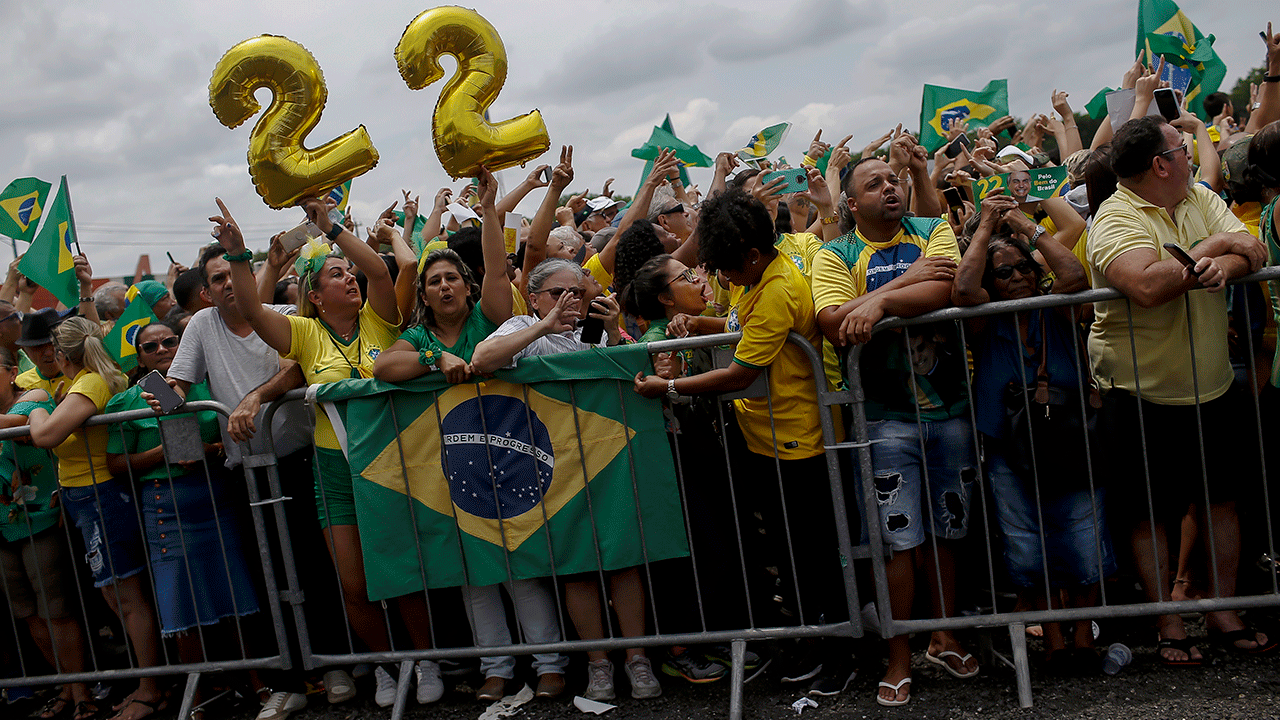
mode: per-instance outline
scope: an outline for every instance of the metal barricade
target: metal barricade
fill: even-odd
[[[1054,458],[1033,458],[1033,476],[1021,479],[1031,485],[1039,526],[1040,580],[1036,589],[1050,599],[1050,610],[1002,611],[997,580],[1001,556],[992,524],[986,460],[975,462],[984,525],[982,539],[985,544],[989,602],[976,613],[930,618],[894,618],[890,606],[891,590],[886,572],[887,541],[880,522],[867,522],[880,628],[885,638],[909,633],[1007,626],[1012,648],[1012,658],[996,655],[1015,670],[1020,704],[1028,708],[1032,703],[1025,630],[1026,624],[1095,620],[1280,606],[1280,587],[1273,566],[1268,585],[1250,595],[1232,596],[1232,589],[1220,587],[1213,512],[1204,513],[1209,527],[1200,530],[1208,539],[1212,583],[1203,599],[1173,601],[1166,595],[1156,602],[1122,603],[1108,597],[1102,581],[1097,605],[1082,607],[1053,607],[1057,590],[1050,578],[1051,555],[1045,527],[1044,482],[1041,477]],[[951,307],[909,319],[885,318],[876,327],[876,334],[902,327],[905,352],[909,358],[911,329],[938,323],[954,323],[963,351],[971,358],[976,351],[965,331],[965,322],[1090,304],[1106,300],[1129,302],[1115,290],[1092,290],[1066,295],[1046,295],[968,307]],[[1257,440],[1257,477],[1241,478],[1261,490],[1255,496],[1262,502],[1266,558],[1276,558],[1267,482],[1263,417],[1252,333],[1245,331],[1242,343],[1247,357],[1251,410],[1241,421],[1241,433]],[[860,345],[850,349],[847,361],[853,441],[862,478],[874,478],[873,439],[867,418]],[[1129,315],[1129,338],[1134,375],[1137,379],[1138,429],[1144,439],[1141,448],[1147,505],[1146,521],[1151,525],[1151,547],[1156,545],[1157,516],[1152,497],[1160,491],[1159,478],[1154,485],[1150,470],[1150,453],[1160,451],[1147,446],[1142,393],[1132,315]],[[1098,493],[1112,478],[1098,477],[1092,454],[1100,451],[1086,440],[1087,492],[1090,499],[1090,520],[1094,527],[1093,568],[1104,581],[1104,509]],[[1204,506],[1216,503],[1210,495],[1204,421],[1201,417],[1201,387],[1196,386],[1195,414],[1200,448],[1177,448],[1201,459],[1198,463],[1188,462],[1190,470],[1204,480]],[[1085,414],[1087,384],[1093,373],[1088,357],[1081,357],[1079,343],[1073,343],[1078,397],[1067,398]],[[975,444],[981,447],[976,415],[973,372],[966,373],[967,413]],[[864,482],[861,500],[864,518],[880,518],[874,482]],[[1280,268],[1272,267],[1230,283],[1236,286],[1280,278]],[[1035,383],[1026,381],[1026,369],[1020,366],[1024,400],[1035,391]],[[1115,555],[1127,555],[1128,538],[1114,537]],[[1028,340],[1015,320],[1018,344],[1025,354]],[[926,552],[938,553],[938,539],[929,533]],[[1156,575],[1161,578],[1172,570],[1168,565],[1161,567],[1156,554]],[[944,592],[941,571],[928,581]],[[1193,341],[1188,349],[1194,373],[1197,350]],[[1244,304],[1244,327],[1250,327],[1249,306]],[[1170,302],[1188,303],[1184,296]],[[1188,304],[1187,323],[1193,322]],[[919,395],[914,406],[920,414]]]
[[[180,574],[187,586],[183,590],[192,607],[176,607],[175,611],[190,612],[195,624],[188,630],[200,639],[202,660],[187,663],[171,655],[164,639],[159,637],[159,646],[146,652],[159,654],[159,663],[143,666],[137,661],[139,649],[134,647],[128,624],[120,617],[128,667],[115,667],[98,653],[89,633],[92,628],[88,611],[90,604],[99,602],[79,567],[81,560],[67,555],[77,568],[65,570],[73,577],[80,617],[73,617],[85,654],[85,668],[79,672],[61,671],[70,659],[59,658],[57,642],[53,642],[52,674],[31,674],[20,647],[17,654],[21,673],[18,677],[0,678],[0,688],[46,684],[107,682],[180,674],[188,675],[179,717],[188,717],[200,677],[205,674],[241,670],[290,669],[292,665],[269,546],[257,485],[247,464],[245,474],[248,508],[217,508],[217,498],[222,492],[212,484],[220,480],[221,472],[210,472],[209,461],[197,444],[202,459],[198,461],[211,509],[211,520],[220,558],[189,551],[187,532],[194,532],[190,519],[183,521],[176,499],[174,480],[188,476],[188,468],[196,465],[196,461],[188,460],[182,469],[171,463],[166,451],[161,460],[166,479],[154,479],[154,490],[159,493],[168,492],[175,501],[173,509],[157,508],[159,513],[172,515],[171,526],[158,536],[164,538],[176,532],[184,566]],[[238,513],[247,512],[251,518],[261,577],[252,579],[261,582],[262,596],[258,598],[258,618],[264,609],[270,614],[275,648],[268,647],[263,632],[248,632],[243,618],[255,615],[238,605],[231,569],[238,559],[229,557],[228,538],[238,542]],[[210,643],[221,638],[207,636],[207,629],[226,617],[207,622],[199,607],[193,571],[220,562],[223,573],[214,572],[214,577],[224,573],[233,610],[235,657],[210,657]],[[136,520],[136,529],[128,519],[116,531],[132,534],[136,531],[145,555],[141,575],[145,580],[144,594],[149,598],[157,596],[157,583],[147,544],[147,530],[143,514],[143,483],[135,478],[132,465],[127,463],[129,472],[117,480],[126,481],[130,496],[118,488],[121,503],[131,504]],[[112,589],[117,603],[121,603],[121,578],[117,578],[111,551],[112,539],[103,514],[103,496],[109,494],[109,478],[103,478],[90,466],[93,493],[91,497],[98,514],[102,536],[96,562],[104,562],[111,576],[110,584],[102,588],[109,604],[106,590]],[[95,415],[83,427],[114,426],[107,432],[124,433],[122,422],[157,417],[153,411],[146,409]],[[68,549],[78,547],[72,531],[73,521],[65,510],[59,516],[60,530],[56,525],[44,531],[58,534],[56,541]],[[186,404],[178,415],[187,412],[213,411],[225,418],[231,411],[215,401],[194,401]],[[0,430],[0,440],[30,437],[29,425]],[[43,606],[50,599],[44,578],[37,577],[36,606]],[[33,618],[44,625],[51,638],[57,638],[51,618],[43,618],[37,613]],[[88,433],[80,433],[87,455],[91,455]],[[15,617],[11,628],[20,644],[22,635]],[[36,541],[30,538],[10,542],[15,546]],[[2,589],[7,602],[11,599],[7,582]],[[254,564],[251,560],[242,568],[248,573]],[[123,605],[111,609],[119,616],[123,611]],[[154,630],[160,619],[159,612],[152,621]],[[247,559],[251,552],[247,547],[242,549]],[[167,545],[158,551],[167,555]]]
[[[803,508],[784,509],[789,492],[782,482],[782,463],[775,454],[767,474],[772,496],[782,498],[783,509],[778,518],[786,537],[768,536],[768,543],[779,551],[774,558],[780,589],[763,591],[754,579],[765,559],[754,556],[749,540],[754,529],[741,526],[757,512],[776,513],[778,508],[756,506],[760,498],[746,491],[748,484],[737,475],[748,468],[757,474],[765,464],[732,455],[728,442],[723,445],[725,477],[714,493],[724,501],[722,522],[732,521],[733,535],[714,548],[694,542],[696,524],[708,520],[709,508],[690,506],[691,493],[705,497],[708,492],[692,484],[710,480],[696,475],[711,456],[719,463],[720,446],[688,446],[677,438],[660,449],[670,453],[675,474],[668,500],[680,509],[681,518],[665,527],[678,527],[688,540],[688,557],[659,561],[653,549],[664,539],[642,506],[646,494],[656,481],[654,468],[666,467],[657,456],[641,456],[631,444],[639,441],[634,431],[622,434],[617,457],[626,456],[623,482],[627,488],[615,497],[594,497],[607,491],[598,489],[590,475],[601,468],[588,467],[586,444],[595,439],[594,414],[580,395],[586,379],[559,382],[564,400],[559,406],[560,420],[571,427],[577,448],[569,448],[573,475],[578,475],[591,525],[586,572],[568,578],[560,576],[561,559],[574,550],[552,542],[554,517],[547,495],[540,495],[528,511],[546,533],[545,550],[549,569],[539,582],[554,599],[557,641],[528,639],[520,603],[514,601],[517,633],[509,643],[482,646],[473,628],[470,641],[448,645],[441,636],[466,614],[451,599],[441,600],[432,578],[442,558],[429,553],[419,537],[413,549],[405,549],[402,558],[416,566],[401,576],[413,575],[413,605],[426,607],[431,642],[423,643],[405,642],[397,641],[397,624],[421,620],[405,615],[404,597],[384,599],[376,609],[390,649],[376,652],[361,647],[350,630],[352,598],[343,597],[342,632],[332,623],[322,629],[309,625],[304,606],[317,598],[303,590],[298,574],[292,570],[295,549],[287,537],[281,537],[289,586],[280,596],[290,603],[301,641],[301,664],[306,669],[361,662],[399,663],[399,687],[391,718],[403,715],[415,661],[697,645],[728,642],[731,656],[730,718],[742,718],[742,690],[748,641],[794,638],[861,637],[863,632],[852,560],[860,552],[851,545],[839,453],[852,445],[835,443],[838,429],[830,407],[847,399],[846,395],[826,391],[821,356],[801,335],[789,339],[802,349],[820,386],[820,413],[830,500],[836,521],[830,535],[837,539],[840,558],[831,552],[831,582],[846,594],[836,620],[828,620],[805,606],[809,584],[818,582],[797,572],[796,553],[812,553],[814,549],[793,544],[792,534],[807,531],[796,522],[804,517]],[[484,385],[468,384],[423,392],[375,387],[386,396],[386,448],[379,455],[396,477],[378,485],[396,493],[388,503],[404,502],[403,510],[380,506],[387,517],[402,518],[394,522],[416,528],[428,509],[420,500],[425,484],[436,482],[452,493],[444,481],[452,462],[459,462],[445,446],[446,421],[440,398],[447,392],[466,393],[455,402],[484,406],[490,380]],[[501,580],[509,590],[530,572],[512,567],[520,561],[510,545],[517,515],[506,515],[498,501],[500,464],[495,464],[494,453],[518,445],[536,472],[539,438],[534,435],[535,417],[528,385],[504,389],[503,396],[520,402],[502,403],[503,410],[479,414],[481,429],[466,436],[477,450],[488,492],[495,499]],[[601,534],[612,529],[599,513],[620,497],[635,505],[629,524],[640,560],[634,568],[608,568],[602,557]],[[570,640],[571,625],[565,596],[573,582],[593,585],[606,613],[599,638]],[[628,429],[627,412],[635,412],[636,403],[653,403],[635,395],[629,379],[596,380]],[[648,352],[688,351],[737,343],[739,333],[649,343]],[[630,602],[618,585],[618,574],[638,571],[644,608],[640,633],[621,606]],[[740,596],[746,621],[739,627],[716,622],[726,608],[707,605],[727,593]],[[282,496],[272,442],[268,440],[268,454],[247,458],[245,463],[264,468],[274,497]],[[463,514],[451,493],[447,508],[431,511],[445,514],[451,542],[465,534]],[[683,586],[683,600],[674,603],[657,599],[671,596],[660,587],[667,577],[692,575],[693,583]],[[269,434],[274,414],[283,403],[307,400],[307,391],[295,389],[268,407],[261,429]],[[346,647],[339,651],[320,651],[316,646],[317,633],[326,633],[330,642],[344,631]],[[785,608],[795,614],[791,622],[779,621],[778,601],[762,608],[760,596],[786,596]],[[706,572],[727,567],[730,587],[711,587],[705,582]],[[320,508],[329,513],[335,500],[323,477],[317,480]],[[716,402],[711,415],[722,432],[732,427],[722,403]],[[500,436],[496,422],[513,415],[521,431]],[[359,528],[368,567],[368,555],[377,527],[367,526]],[[457,561],[469,579],[474,571],[458,539]],[[419,401],[429,409],[403,415],[397,409]],[[434,469],[422,464],[423,443],[431,447]],[[353,459],[350,470],[354,483],[368,483]],[[377,421],[363,416],[346,420],[348,426]],[[609,620],[609,605],[618,613],[618,631]],[[351,585],[338,580],[336,594],[342,596]],[[338,534],[329,529],[326,539],[333,544]],[[355,441],[343,451],[357,453]],[[534,484],[538,494],[553,491]],[[343,569],[334,564],[335,575],[341,577]],[[680,618],[679,609],[696,619]],[[425,440],[432,433],[441,440]]]

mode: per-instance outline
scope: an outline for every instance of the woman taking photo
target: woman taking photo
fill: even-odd
[[[1090,471],[1085,461],[1084,426],[1053,438],[1035,437],[1035,449],[1053,448],[1052,455],[1035,457],[1034,473],[1029,473],[1021,460],[1030,444],[1026,426],[1009,423],[1010,409],[1040,407],[1027,402],[1027,395],[1034,395],[1041,377],[1064,397],[1065,405],[1054,412],[1065,413],[1079,407],[1082,381],[1090,372],[1077,335],[1077,306],[970,319],[967,326],[973,335],[975,424],[983,436],[987,475],[1005,545],[1004,556],[1009,576],[1026,602],[1043,611],[1062,594],[1068,607],[1096,606],[1100,581],[1117,569],[1103,516],[1102,477],[1091,478],[1096,489],[1090,493]],[[953,287],[953,301],[960,306],[1081,291],[1088,286],[1083,267],[1073,252],[1020,211],[1013,196],[994,196],[983,199],[979,224],[957,270]],[[1045,624],[1044,637],[1051,665],[1070,672],[1095,672],[1099,667],[1090,622],[1075,622],[1074,650],[1068,651],[1060,623]],[[1053,275],[1051,283],[1026,241],[1040,232],[1037,247]],[[1047,573],[1052,594],[1044,592]]]
[[[124,480],[113,479],[106,463],[108,426],[81,427],[87,419],[102,412],[113,395],[125,389],[128,383],[103,345],[103,328],[94,320],[74,316],[60,323],[52,333],[57,357],[63,375],[71,380],[64,397],[52,412],[43,407],[30,410],[31,441],[38,447],[51,448],[58,459],[60,497],[69,521],[81,530],[94,582],[122,622],[140,667],[160,665],[160,643],[148,590],[144,585],[146,562],[145,545],[138,526],[135,493]],[[165,703],[155,677],[143,677],[136,690],[117,706],[119,720],[138,720],[164,708]],[[46,401],[50,398],[43,389],[27,392],[21,400]]]
[[[505,367],[513,367],[519,359],[588,349],[594,346],[583,342],[577,322],[582,315],[582,303],[586,302],[591,309],[588,315],[602,320],[606,334],[599,344],[617,345],[620,340],[617,303],[610,295],[594,299],[585,296],[585,274],[582,268],[568,260],[553,258],[541,262],[528,274],[527,285],[530,312],[537,314],[514,316],[476,347],[472,360],[472,372],[488,374]],[[567,578],[565,582],[566,602],[571,618],[581,639],[601,639],[605,637],[598,576],[593,573]],[[645,600],[638,568],[632,567],[608,572],[612,602],[624,637],[639,637],[645,632]],[[588,686],[583,696],[592,700],[614,699],[613,668],[604,650],[588,651]],[[662,693],[642,648],[627,648],[626,672],[635,698],[655,697]]]
[[[246,640],[234,625],[208,635],[193,628],[215,625],[222,619],[253,614],[260,608],[242,545],[242,527],[221,456],[222,446],[216,411],[197,412],[199,438],[207,458],[201,460],[167,461],[160,423],[177,421],[152,416],[112,425],[107,446],[107,467],[115,477],[138,482],[162,636],[175,637],[181,663],[197,663],[207,658],[234,657],[244,649]],[[178,334],[164,322],[152,322],[134,336],[140,376],[153,371],[167,374],[178,345]],[[138,384],[114,396],[105,407],[107,413],[150,408]],[[191,401],[211,399],[206,382],[192,386],[185,399]]]
[[[699,260],[732,284],[732,304],[724,330],[743,333],[729,366],[693,376],[670,378],[637,374],[634,391],[651,398],[746,390],[762,373],[768,372],[768,395],[733,401],[739,431],[728,438],[733,458],[749,458],[734,467],[738,498],[750,498],[735,509],[745,523],[754,523],[753,512],[760,512],[771,542],[747,549],[754,566],[778,564],[783,587],[789,588],[788,606],[799,611],[803,622],[836,621],[846,613],[828,476],[825,460],[815,379],[805,351],[787,341],[789,333],[797,332],[818,348],[822,347],[809,285],[791,258],[777,249],[774,223],[763,203],[740,189],[731,189],[702,202],[698,224],[700,235]],[[841,691],[854,674],[850,656],[836,656],[829,643],[816,650],[833,656],[814,660],[801,674],[812,678],[819,663],[826,672],[818,692]],[[715,329],[716,321],[701,318],[685,324],[690,330]],[[772,587],[756,587],[751,590],[767,606],[775,591]],[[781,507],[792,509],[784,519]]]
[[[222,214],[209,219],[217,225],[212,232],[227,254],[237,307],[261,339],[285,358],[300,362],[307,384],[327,383],[350,378],[371,378],[375,357],[397,340],[400,320],[391,276],[384,259],[352,233],[329,219],[326,200],[312,197],[301,202],[310,220],[336,245],[341,254],[330,251],[330,245],[310,240],[294,265],[300,278],[298,316],[285,316],[261,304],[250,265],[253,253],[245,249],[244,237],[220,198],[217,202]],[[377,604],[368,598],[350,469],[327,413],[316,414],[315,445],[316,504],[319,520],[338,573],[347,618],[353,630],[372,652],[392,650],[386,622]],[[425,596],[413,593],[395,600],[414,647],[423,649],[432,647]],[[422,660],[416,665],[418,703],[434,702],[444,694],[436,662]],[[379,665],[375,670],[377,704],[389,708],[396,699],[395,665]],[[363,302],[351,264],[366,275],[369,301]]]

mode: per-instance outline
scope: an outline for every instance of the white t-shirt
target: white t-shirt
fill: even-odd
[[[190,320],[168,373],[169,377],[194,384],[208,378],[210,392],[213,399],[234,409],[246,395],[276,375],[280,369],[280,355],[255,333],[241,337],[232,332],[221,318],[216,307],[201,309]],[[275,414],[272,431],[277,457],[284,457],[313,443],[313,419],[302,402],[288,402]],[[234,467],[241,462],[240,444],[231,439],[226,430],[226,419],[219,415],[228,467]],[[256,418],[257,431],[249,445],[255,454],[265,452],[266,448],[262,419],[266,409],[265,404]],[[289,316],[297,311],[293,305],[268,305],[270,309]]]
[[[506,367],[514,368],[518,360],[524,357],[531,357],[572,352],[589,349],[593,347],[606,347],[609,335],[603,334],[599,344],[595,346],[581,342],[580,337],[582,331],[579,326],[572,331],[542,336],[517,352]],[[489,337],[510,335],[537,324],[540,319],[531,315],[516,315],[507,320],[492,333]]]

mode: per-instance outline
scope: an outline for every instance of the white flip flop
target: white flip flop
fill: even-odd
[[[881,681],[878,687],[887,688],[893,690],[895,699],[887,700],[877,692],[876,699],[880,705],[893,707],[905,705],[910,701],[910,692],[907,697],[899,701],[896,697],[902,686],[912,682],[912,677],[906,677],[898,682],[896,685]]]
[[[930,662],[940,666],[945,670],[956,678],[965,679],[975,676],[979,673],[980,668],[976,668],[970,672],[964,673],[956,670],[945,661],[945,658],[949,656],[955,657],[961,662],[962,666],[970,660],[973,656],[967,653],[962,656],[958,653],[953,651],[943,651],[936,656],[926,651],[926,659]]]

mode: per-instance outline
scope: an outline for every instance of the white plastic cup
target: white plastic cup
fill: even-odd
[[[1131,650],[1125,645],[1117,642],[1112,644],[1109,648],[1103,663],[1103,672],[1109,675],[1116,675],[1120,670],[1131,662],[1132,658]]]

